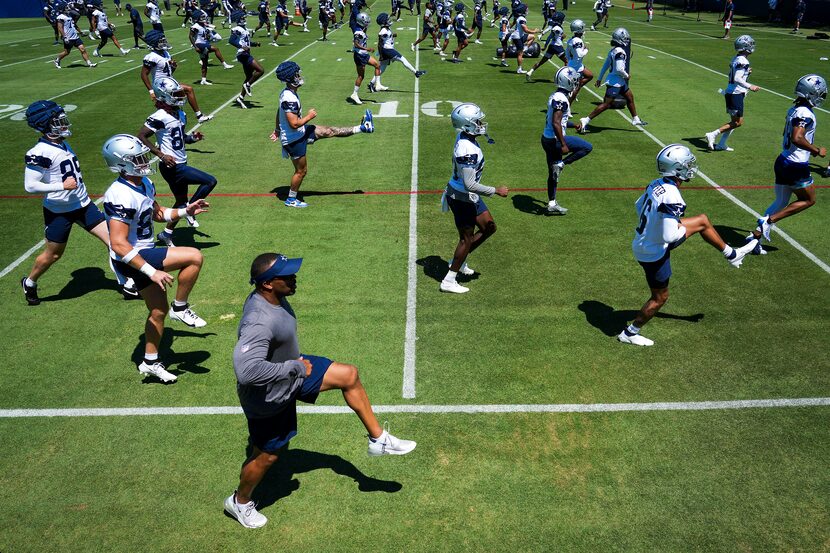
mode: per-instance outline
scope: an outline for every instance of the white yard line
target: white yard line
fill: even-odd
[[[782,237],[783,239],[813,262],[826,273],[830,274],[830,266],[807,249],[777,226],[773,226],[772,230]],[[751,214],[756,218],[761,218],[760,214],[726,190],[700,170],[696,174],[736,205]],[[662,148],[667,145],[642,126],[636,126],[646,135]],[[621,110],[613,110],[630,124],[633,120],[625,113]],[[587,91],[601,101],[603,97],[587,86],[581,89]],[[555,67],[560,67],[551,60],[548,61]]]
[[[702,37],[709,39],[717,40],[718,38],[708,35],[702,33],[664,26],[653,23],[648,23],[643,21],[639,21],[629,18],[622,17],[621,19],[629,22],[654,28],[654,27],[669,30],[673,32],[678,32],[686,34],[694,35]]]
[[[3,65],[0,65],[0,69],[17,65],[34,61],[36,61],[48,58],[53,58],[53,59],[57,57],[57,53],[53,54],[49,54],[44,56],[37,57],[16,62]]]
[[[397,405],[375,405],[372,410],[377,413],[458,414],[552,413],[597,413],[620,412],[688,411],[821,407],[830,406],[830,398],[826,397],[811,398],[752,399],[746,400],[634,403],[552,404],[415,405],[411,404]],[[241,407],[235,406],[201,407],[87,408],[45,409],[0,409],[0,418],[71,417],[166,416],[243,415]],[[298,406],[297,411],[301,414],[350,414],[354,412],[347,406]]]
[[[416,361],[416,342],[417,338],[416,327],[417,282],[417,205],[419,148],[420,80],[416,77],[414,87],[413,128],[411,174],[411,189],[409,211],[409,232],[407,265],[408,271],[407,288],[403,380],[402,394],[404,399],[413,399],[416,395],[415,381]],[[416,49],[415,68],[419,71],[419,57],[420,49]],[[416,38],[419,34],[418,29],[421,23],[417,22],[416,27]]]

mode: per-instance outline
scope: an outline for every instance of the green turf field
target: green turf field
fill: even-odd
[[[265,44],[253,52],[266,70],[245,111],[231,103],[243,80],[241,67],[225,70],[213,59],[210,87],[198,86],[198,63],[176,16],[164,17],[181,81],[194,85],[202,108],[216,118],[199,127],[207,139],[189,147],[189,162],[220,180],[199,229],[177,229],[177,243],[201,248],[206,263],[190,301],[209,326],[196,330],[169,322],[160,356],[180,379],[168,387],[139,377],[134,364],[143,348],[144,305],[120,298],[102,244],[76,226],[63,259],[38,281],[43,304],[27,308],[20,289],[44,232],[39,200],[22,190],[23,154],[38,139],[20,114],[31,101],[47,97],[66,105],[74,127],[71,139],[90,193],[101,195],[113,179],[99,151],[113,133],[136,133],[153,109],[138,73],[145,50],[121,57],[110,44],[99,67],[84,68],[76,51],[55,70],[51,31],[42,20],[0,20],[0,273],[0,384],[0,551],[367,551],[826,551],[830,546],[830,355],[830,243],[822,226],[830,216],[824,188],[815,207],[782,222],[766,257],[751,257],[736,271],[698,237],[673,254],[672,299],[643,332],[657,343],[653,348],[623,347],[614,338],[648,296],[641,270],[631,255],[635,200],[655,174],[654,159],[662,144],[680,142],[692,148],[705,175],[683,187],[688,214],[707,213],[729,243],[742,244],[756,217],[773,200],[772,169],[795,80],[809,71],[830,77],[827,44],[740,19],[731,34],[751,33],[757,44],[751,81],[765,89],[748,97],[746,123],[729,141],[735,153],[707,153],[703,134],[728,120],[720,93],[733,51],[713,13],[696,19],[658,10],[650,26],[639,9],[613,8],[608,29],[585,33],[590,51],[585,63],[598,74],[613,26],[626,25],[633,38],[632,87],[647,134],[610,110],[591,124],[593,153],[563,172],[559,196],[567,217],[545,217],[545,160],[539,141],[555,66],[542,66],[531,83],[491,59],[498,42],[493,28],[462,52],[463,64],[442,63],[430,48],[408,50],[420,26],[408,13],[396,26],[398,50],[428,73],[418,81],[398,63],[384,74],[385,94],[361,93],[365,106],[348,104],[355,76],[347,26],[320,43],[315,10],[308,34],[293,26],[279,49]],[[316,410],[300,416],[300,434],[258,491],[259,508],[271,521],[261,530],[247,530],[222,514],[222,500],[233,491],[245,455],[246,429],[242,414],[163,414],[90,416],[90,409],[231,407],[238,406],[231,357],[251,260],[265,250],[305,258],[293,304],[298,315],[302,350],[358,365],[369,395],[394,434],[420,443],[406,458],[367,458],[364,431],[336,393],[322,394]],[[477,271],[465,296],[438,293],[457,239],[451,216],[440,211],[440,192],[449,177],[454,136],[448,116],[454,101],[480,104],[497,144],[482,146],[487,160],[483,183],[511,187],[510,197],[488,199],[499,232],[468,260]],[[320,141],[309,148],[309,172],[302,189],[311,207],[295,211],[281,205],[292,169],[270,140],[280,88],[272,70],[288,57],[301,64],[306,83],[300,91],[304,109],[317,108],[317,125],[356,125],[366,107],[375,113],[375,134]],[[706,402],[820,398],[801,406],[698,410]],[[818,111],[817,144],[828,144],[828,104]],[[572,109],[582,118],[598,100],[586,88]],[[129,25],[107,7],[125,47],[133,45]],[[588,0],[580,0],[567,15],[593,22]],[[378,31],[374,18],[387,4],[371,8],[370,41]],[[541,26],[538,2],[532,2],[529,25]],[[817,172],[827,166],[814,158],[816,185],[827,187]],[[657,402],[675,402],[668,410],[651,410]],[[235,49],[220,43],[229,62]],[[614,412],[614,404],[639,404]]]

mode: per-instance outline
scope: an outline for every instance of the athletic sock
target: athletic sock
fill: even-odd
[[[734,258],[735,256],[735,252],[733,248],[727,244],[722,251],[725,258],[730,259]]]
[[[201,117],[203,115],[201,111],[196,111],[195,114],[197,118]]]
[[[449,270],[447,274],[444,278],[443,280],[447,282],[456,282],[457,272],[455,271]]]
[[[727,144],[727,141],[731,135],[733,131],[731,130],[727,130],[727,131],[721,134],[721,137],[719,143],[720,146],[725,148]]]
[[[534,70],[532,67],[528,72],[527,74],[529,75],[533,75],[531,74],[535,71]]]
[[[143,359],[145,363],[151,365],[157,362],[158,360],[158,353],[149,353],[145,352],[144,357]]]
[[[360,87],[356,85],[354,87],[354,94],[358,94],[359,93],[359,89]]]
[[[402,57],[401,56],[400,61],[408,70],[409,70],[413,73],[417,72],[415,68],[406,58]]]
[[[289,190],[288,197],[291,198],[297,198],[298,192],[299,191]]]
[[[716,138],[718,136],[722,133],[721,132],[720,129],[717,129],[713,131],[712,132]]]
[[[633,336],[638,334],[641,328],[636,326],[632,323],[628,325],[628,327],[623,331],[629,336]]]
[[[172,238],[173,230],[165,227],[161,232],[170,235]]]
[[[171,305],[173,310],[176,311],[183,311],[188,307],[188,303],[189,302],[185,301],[174,300]]]

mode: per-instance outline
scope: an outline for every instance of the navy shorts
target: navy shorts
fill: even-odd
[[[474,228],[476,225],[476,217],[488,211],[487,206],[480,197],[476,203],[467,202],[447,197],[447,203],[454,216],[455,223],[458,228]]]
[[[285,446],[297,433],[297,422],[296,399],[307,403],[315,403],[320,391],[323,379],[327,371],[333,362],[329,358],[309,355],[301,355],[313,364],[311,375],[305,378],[301,388],[294,399],[279,414],[264,418],[248,418],[248,424],[250,443],[262,451],[270,453],[275,453]]]
[[[253,56],[248,51],[237,54],[236,59],[239,63],[246,67],[250,66],[254,61]]]
[[[743,117],[744,111],[744,102],[745,94],[725,94],[726,111],[730,116]]]
[[[429,25],[425,25],[422,32],[422,37],[426,37],[432,35],[434,32],[434,28]]]
[[[559,57],[563,56],[565,51],[563,47],[555,44],[550,44],[546,49],[543,55],[543,59],[550,59],[554,56]]]
[[[607,86],[606,88],[605,97],[612,98],[618,98],[623,96],[629,89],[628,84],[624,84],[619,86]]]
[[[269,23],[269,18],[268,14],[259,13],[259,23],[263,25]]]
[[[287,23],[280,17],[275,18],[275,26],[277,31],[281,31],[283,29],[288,27]]]
[[[122,261],[113,261],[113,265],[118,273],[126,278],[132,278],[135,282],[136,288],[140,291],[153,284],[152,280],[146,275],[139,270]],[[139,251],[139,255],[149,264],[157,270],[163,270],[163,263],[168,251],[168,247],[161,247],[157,248],[146,248]]]
[[[152,23],[152,28],[163,33],[164,31],[163,25],[159,22],[160,23]]]
[[[483,29],[483,21],[482,16],[479,15],[474,17],[473,24],[474,22],[473,27],[476,27],[480,29]]]
[[[308,144],[312,144],[315,139],[316,126],[312,125],[305,125],[305,134],[300,138],[289,144],[283,145],[283,155],[292,159],[298,159],[305,156],[306,154]]]
[[[380,61],[393,61],[403,56],[395,49],[380,49]]]
[[[44,207],[43,210],[45,225],[45,236],[46,240],[56,243],[67,243],[71,230],[73,224],[80,224],[85,230],[90,231],[105,219],[104,215],[95,204],[90,202],[90,203],[81,208],[67,212],[57,213],[50,210]]]
[[[70,51],[73,47],[78,47],[82,45],[83,45],[83,41],[79,38],[75,39],[69,40],[64,40],[63,44],[66,51]]]
[[[163,163],[159,163],[159,171],[169,186],[174,195],[178,197],[188,194],[188,185],[215,185],[217,182],[216,178],[205,172],[190,166],[185,163],[177,164],[172,167],[168,167]],[[184,207],[179,202],[173,207]]]
[[[650,288],[663,289],[668,287],[670,278],[672,274],[670,260],[670,250],[667,250],[662,258],[653,262],[648,262],[638,261],[645,273],[647,282]]]
[[[195,45],[195,49],[201,60],[207,60],[209,56],[210,52],[210,45]]]
[[[467,40],[468,36],[467,38],[466,32],[456,30],[455,32],[454,30],[455,36],[459,44],[462,43]]]
[[[774,166],[775,178],[775,184],[788,186],[792,189],[799,189],[812,185],[814,181],[810,172],[809,163],[798,163],[787,160],[784,156],[779,155],[776,159]]]
[[[511,40],[516,47],[518,52],[520,52],[523,50],[525,42],[525,38],[511,38]]]
[[[370,60],[370,54],[366,53],[363,54],[355,53],[353,55],[354,63],[358,66],[362,67],[368,65]]]
[[[114,35],[111,29],[108,28],[103,30],[99,31],[99,34],[101,38],[105,38],[112,39]]]

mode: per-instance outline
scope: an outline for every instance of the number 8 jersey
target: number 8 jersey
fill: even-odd
[[[153,183],[147,177],[143,178],[141,187],[137,187],[120,176],[107,190],[103,198],[104,212],[107,221],[114,220],[120,221],[129,225],[128,241],[135,248],[140,250],[154,247],[153,219],[155,200],[155,189]],[[115,261],[121,261],[120,257],[111,250],[110,255]]]
[[[156,134],[158,148],[165,154],[172,156],[177,164],[187,163],[187,154],[185,150],[185,132],[184,127],[186,123],[186,117],[183,111],[179,110],[176,117],[164,109],[160,109],[149,116],[145,122],[145,126]]]
[[[46,192],[43,201],[43,206],[54,213],[63,213],[79,209],[89,204],[90,200],[85,187],[76,155],[69,145],[65,142],[58,144],[41,138],[35,146],[28,151],[25,156],[26,172],[35,171],[41,175],[37,179],[45,186],[38,186],[38,191]],[[64,190],[63,182],[70,177],[74,177],[78,187],[74,190]]]

